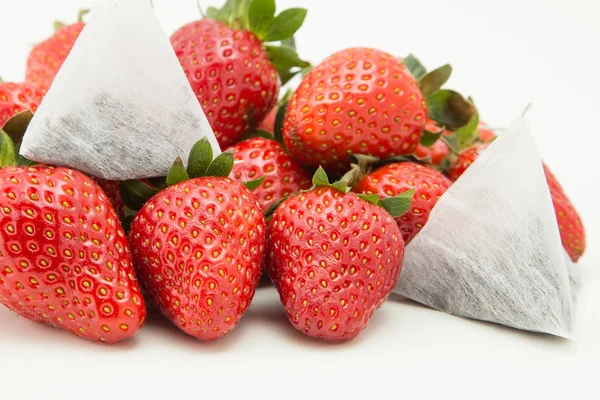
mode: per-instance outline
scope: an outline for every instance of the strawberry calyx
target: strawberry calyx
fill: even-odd
[[[415,189],[410,189],[396,196],[381,199],[379,195],[370,195],[358,194],[358,197],[363,200],[381,207],[384,209],[394,218],[398,217],[408,211],[415,193]],[[338,181],[331,183],[330,182],[326,172],[322,167],[319,167],[315,173],[312,180],[314,186],[309,190],[322,186],[327,186],[342,192],[343,193],[348,193],[352,187],[348,184],[353,182],[348,179],[353,179],[354,175],[350,173],[347,174]],[[354,164],[355,168],[351,170],[361,169],[358,164]]]
[[[277,70],[283,84],[287,83],[292,77],[301,72],[303,68],[309,67],[310,63],[300,58],[296,52],[294,36],[305,20],[307,10],[303,8],[292,8],[284,10],[275,15],[276,9],[275,0],[227,0],[221,10],[210,6],[205,13],[201,11],[204,17],[218,21],[236,30],[241,29],[253,32],[264,44],[270,60]]]
[[[425,132],[422,137],[421,144],[426,147],[430,147],[438,140],[444,140],[453,152],[457,152],[463,142],[470,142],[477,134],[477,127],[479,119],[477,109],[471,98],[467,99],[455,91],[443,88],[451,76],[452,67],[447,64],[432,71],[428,72],[424,65],[420,62],[418,58],[411,54],[402,60],[418,83],[420,89],[426,100],[428,107],[428,117],[437,123],[440,129],[458,133],[450,136],[444,135],[438,135],[434,132]]]
[[[205,136],[194,145],[190,151],[188,159],[188,166],[186,168],[181,157],[177,157],[167,174],[164,178],[159,177],[144,181],[140,180],[128,180],[120,182],[120,194],[123,201],[129,210],[134,212],[139,211],[150,198],[157,194],[163,189],[181,182],[200,177],[214,176],[217,177],[227,177],[231,172],[234,162],[234,154],[232,150],[226,151],[214,158],[211,144]]]
[[[77,23],[83,23],[83,19],[90,11],[90,9],[80,9],[78,13]],[[63,22],[59,21],[54,21],[54,31],[56,32],[67,26],[67,24]]]
[[[188,158],[187,169],[182,158],[178,156],[169,170],[166,177],[160,177],[141,180],[129,180],[120,182],[120,196],[126,207],[126,219],[130,220],[133,215],[142,208],[149,199],[168,187],[192,179],[203,177],[229,177],[234,164],[234,150],[228,150],[213,158],[212,146],[206,137],[202,137],[191,149]],[[264,176],[257,179],[243,183],[249,190],[255,190],[264,180]]]
[[[33,113],[28,110],[16,114],[6,122],[0,131],[0,168],[18,165],[33,165],[34,162],[19,155],[20,146],[24,135],[30,122],[33,117]]]

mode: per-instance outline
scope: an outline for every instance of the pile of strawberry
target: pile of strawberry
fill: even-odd
[[[331,341],[349,340],[358,335],[389,295],[400,275],[405,246],[421,231],[437,201],[497,135],[482,122],[472,101],[443,87],[452,72],[448,64],[430,72],[412,55],[402,59],[377,49],[351,48],[335,53],[313,68],[296,54],[294,35],[304,21],[306,10],[298,8],[276,13],[274,0],[229,0],[221,10],[209,8],[202,19],[182,27],[170,38],[174,49],[224,152],[214,159],[209,141],[201,139],[190,152],[187,165],[178,157],[166,177],[120,182],[98,180],[71,169],[40,165],[18,156],[19,143],[32,117],[85,24],[60,25],[54,36],[34,47],[29,58],[25,83],[0,83],[0,248],[0,302],[23,317],[63,329],[81,337],[112,343],[131,337],[141,328],[146,316],[145,301],[151,301],[161,313],[186,333],[204,341],[220,338],[234,328],[251,303],[263,270],[269,273],[292,325],[309,336]],[[586,249],[582,222],[555,177],[545,168],[564,247],[575,262]],[[297,75],[303,76],[296,90],[280,97],[281,86]]]

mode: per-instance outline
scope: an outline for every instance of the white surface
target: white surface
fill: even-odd
[[[600,289],[597,280],[589,291],[585,317],[577,343],[464,319],[392,299],[378,312],[365,332],[350,344],[326,345],[305,338],[288,324],[273,290],[261,289],[246,316],[228,337],[213,343],[201,343],[185,337],[158,317],[151,318],[140,334],[130,342],[111,347],[89,343],[52,329],[36,326],[0,308],[0,399],[74,399],[169,398],[218,398],[258,396],[266,398],[381,398],[385,395],[400,399],[435,398],[553,398],[600,399],[597,375],[600,368]],[[371,45],[400,55],[415,51],[430,68],[450,61],[456,69],[450,85],[475,97],[484,119],[494,126],[505,126],[532,101],[531,125],[541,153],[565,187],[581,213],[588,232],[588,251],[580,263],[592,272],[600,267],[600,213],[590,188],[598,183],[597,151],[600,141],[596,119],[600,86],[597,76],[600,3],[589,0],[507,0],[496,2],[476,0],[397,1],[371,0],[295,0],[279,2],[281,7],[304,5],[310,9],[306,24],[298,38],[299,52],[316,62],[335,50],[354,45]],[[0,50],[0,72],[5,80],[22,78],[28,47],[51,32],[51,19],[73,20],[77,7],[89,5],[89,1],[0,0]],[[195,0],[153,0],[160,19],[168,33],[197,16]]]

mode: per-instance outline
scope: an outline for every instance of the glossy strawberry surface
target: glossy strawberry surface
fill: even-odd
[[[276,104],[280,83],[278,75],[258,37],[249,31],[232,29],[217,21],[207,19],[203,19],[184,26],[173,34],[171,42],[193,89],[221,146],[226,147],[235,143],[246,133],[257,126]]]
[[[84,338],[112,343],[131,337],[141,328],[146,316],[144,301],[138,286],[127,240],[114,209],[102,190],[87,176],[70,169],[36,166],[32,167],[11,167],[0,170],[0,302],[16,313],[31,320],[57,327]]]
[[[307,74],[290,99],[283,127],[285,145],[295,157],[305,165],[316,168],[320,165],[328,171],[343,172],[349,167],[349,153],[369,154],[384,159],[395,155],[412,154],[418,146],[427,118],[427,105],[414,79],[404,64],[388,53],[368,48],[350,48],[334,54]]]
[[[0,82],[0,130],[6,123],[6,122],[16,114],[24,111],[29,110],[35,113],[43,97],[43,92],[31,85],[24,83],[4,82]]]
[[[184,332],[202,340],[217,339],[231,331],[236,325],[252,301],[263,268],[266,236],[266,225],[260,204],[248,189],[241,184],[228,178],[204,177],[185,181],[170,187],[150,199],[138,213],[131,224],[130,239],[134,260],[139,272],[140,279],[148,295],[163,314]]]
[[[353,193],[344,194],[330,187],[318,187],[313,190],[292,197],[281,204],[274,214],[269,226],[268,272],[278,291],[289,320],[295,328],[312,337],[332,341],[345,341],[356,337],[367,325],[374,312],[381,306],[392,290],[400,273],[404,252],[404,244],[397,226],[391,216],[384,209],[360,199]]]
[[[277,141],[256,137],[238,143],[231,148],[234,152],[236,162],[231,173],[230,177],[242,182],[265,178],[262,184],[252,191],[257,198],[265,211],[275,202],[312,186],[311,179],[307,172],[302,167]]]
[[[395,196],[411,189],[416,189],[411,206],[407,212],[396,218],[396,220],[406,245],[416,236],[425,225],[433,208],[439,199],[451,185],[451,181],[438,171],[428,166],[410,162],[388,164],[376,170],[362,179],[352,188],[355,192],[367,194],[378,194],[383,198]]]

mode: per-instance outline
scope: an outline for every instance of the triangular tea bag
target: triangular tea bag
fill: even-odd
[[[204,136],[208,137],[215,154],[221,153],[217,141],[180,65],[168,39],[153,11],[150,0],[119,0],[110,5],[102,3],[93,11],[91,20],[84,29],[36,113],[24,137],[20,153],[28,159],[53,165],[67,166],[101,178],[120,180],[164,176],[178,155],[185,161],[194,143]]]
[[[575,268],[562,246],[556,219],[541,161],[534,141],[525,121],[520,119],[495,140],[440,199],[433,210],[427,224],[406,248],[404,265],[395,292],[423,304],[455,315],[502,324],[520,329],[570,337],[572,332],[575,312],[574,288],[579,286],[575,280],[577,274],[570,275],[570,270]]]

